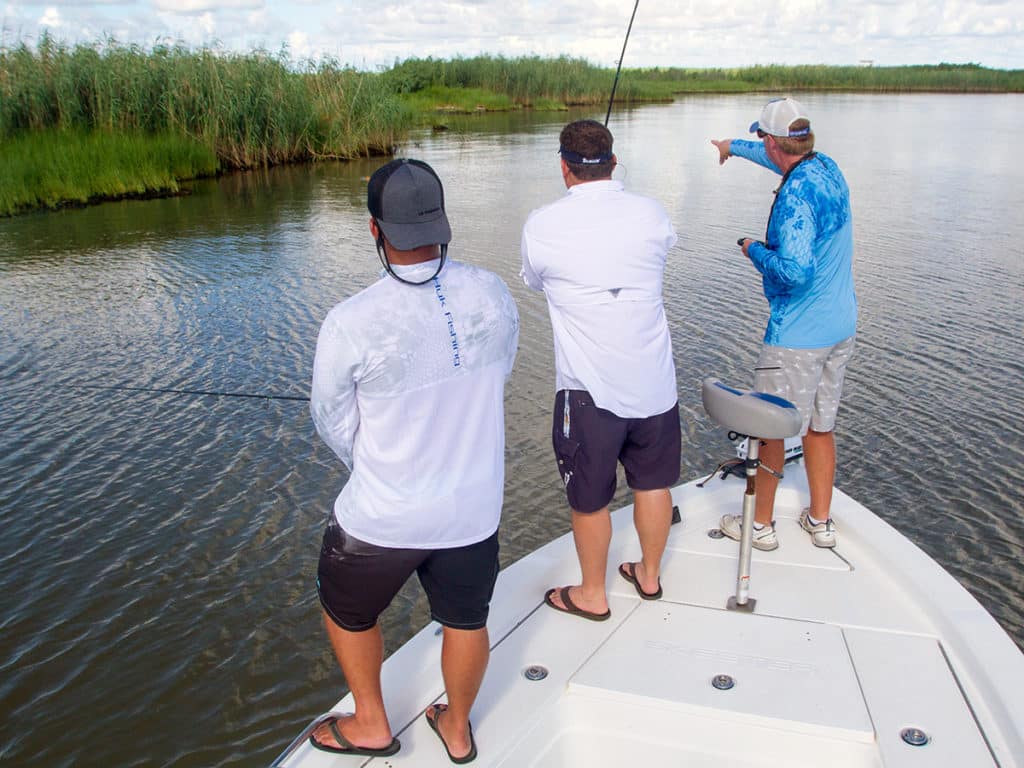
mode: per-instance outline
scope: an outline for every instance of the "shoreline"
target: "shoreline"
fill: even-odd
[[[416,128],[446,131],[445,118],[520,111],[557,112],[606,106],[614,71],[569,57],[509,59],[485,55],[455,60],[409,59],[381,72],[362,72],[336,64],[297,63],[259,51],[246,54],[221,54],[207,49],[157,48],[149,52],[112,44],[69,48],[47,39],[38,48],[0,49],[0,161],[7,171],[0,180],[0,217],[129,199],[146,199],[182,195],[181,184],[249,169],[392,155]],[[973,63],[894,67],[762,65],[737,69],[624,69],[614,102],[618,108],[666,102],[685,96],[767,93],[985,94],[1024,93],[1024,70],[992,70]]]

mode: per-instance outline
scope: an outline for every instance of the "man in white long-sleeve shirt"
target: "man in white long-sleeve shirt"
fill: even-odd
[[[582,584],[548,590],[544,600],[554,609],[598,621],[610,617],[605,582],[611,527],[608,505],[616,489],[616,466],[621,462],[634,497],[634,521],[642,551],[641,561],[621,563],[619,572],[645,600],[661,597],[660,570],[672,516],[669,487],[679,479],[681,439],[672,345],[663,306],[662,287],[667,252],[678,240],[665,211],[656,200],[624,191],[623,184],[610,178],[616,163],[610,131],[595,120],[569,123],[560,134],[561,173],[569,194],[529,215],[522,234],[522,275],[528,287],[545,292],[555,341],[556,392],[552,432],[554,450],[572,514],[572,527],[582,575]]]
[[[451,758],[465,762],[477,753],[468,716],[484,675],[489,653],[486,618],[498,570],[498,528],[504,484],[504,383],[512,369],[518,341],[518,313],[502,279],[483,269],[446,259],[450,233],[441,181],[426,163],[401,158],[385,165],[371,177],[368,188],[370,230],[386,273],[379,281],[334,307],[323,322],[316,347],[310,409],[318,433],[352,472],[337,498],[321,547],[317,584],[328,634],[355,701],[355,714],[331,718],[309,738],[316,748],[340,754],[387,757],[399,750],[384,709],[380,678],[384,646],[377,618],[414,571],[428,595],[432,618],[444,626],[442,666],[448,702],[427,708],[426,718]]]

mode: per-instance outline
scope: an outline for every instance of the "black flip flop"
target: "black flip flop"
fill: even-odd
[[[382,748],[371,748],[354,745],[342,735],[336,724],[340,717],[334,717],[325,721],[331,733],[340,747],[331,746],[317,741],[314,734],[310,734],[309,741],[313,747],[319,750],[335,754],[377,757],[383,757],[393,755],[399,751],[401,745],[397,738],[393,738],[390,744]]]
[[[453,756],[437,725],[437,718],[441,712],[447,711],[448,708],[446,704],[433,704],[435,716],[432,719],[426,711],[424,716],[428,723],[443,745],[451,762],[457,764],[465,764],[474,760],[477,756],[477,749],[473,735],[471,722],[469,725],[469,730],[471,749],[465,756],[457,757]]]
[[[600,614],[582,609],[575,605],[569,597],[569,593],[570,587],[564,587],[560,589],[555,588],[549,589],[544,596],[544,600],[547,605],[557,611],[581,617],[594,621],[604,621],[610,618],[611,614],[610,610]],[[557,591],[564,607],[559,606],[554,603],[551,598]]]
[[[656,592],[650,593],[643,591],[635,574],[636,563],[632,562],[627,562],[620,565],[618,570],[620,575],[627,581],[632,583],[640,597],[645,600],[656,600],[661,598],[663,593],[660,581]]]

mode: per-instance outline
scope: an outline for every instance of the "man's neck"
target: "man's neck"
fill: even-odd
[[[565,182],[567,189],[576,186],[590,183],[613,180],[611,176],[603,177],[595,179],[585,179],[587,180],[580,179],[569,173],[565,178]]]
[[[388,248],[387,253],[388,260],[392,265],[405,266],[409,266],[426,262],[440,258],[440,248],[436,245],[432,245],[406,251],[401,251]]]
[[[810,153],[802,155],[795,155],[781,154],[779,166],[783,173],[785,174],[802,161],[807,158]]]

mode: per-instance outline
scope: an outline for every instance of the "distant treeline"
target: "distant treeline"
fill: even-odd
[[[286,163],[389,154],[415,124],[436,120],[437,112],[523,109],[565,109],[571,106],[606,104],[615,72],[580,59],[482,56],[449,60],[410,59],[378,72],[362,72],[329,59],[296,63],[285,53],[233,53],[160,44],[148,50],[111,41],[71,47],[44,36],[36,45],[0,49],[0,214],[135,195],[174,194],[180,181],[232,170]],[[990,70],[975,64],[912,67],[763,66],[738,69],[624,69],[616,94],[617,103],[670,100],[675,93],[830,89],[860,91],[1024,91],[1024,71]]]
[[[934,65],[897,66],[890,67],[803,65],[795,66],[767,65],[730,69],[693,69],[667,68],[632,70],[630,75],[643,80],[669,82],[679,86],[678,92],[716,90],[720,86],[729,91],[781,90],[871,92],[948,92],[953,93],[1024,92],[1024,70],[999,70],[987,68],[975,63],[959,64],[942,63]]]
[[[798,66],[770,65],[728,69],[657,68],[623,69],[615,100],[624,102],[662,100],[679,93],[820,90],[892,92],[1024,92],[1024,70],[993,70],[977,64],[941,64],[935,65],[889,67],[804,65]],[[607,102],[615,70],[597,67],[577,59],[509,58],[481,56],[450,60],[412,59],[396,64],[384,74],[391,89],[400,94],[411,94],[437,88],[463,89],[476,88],[507,95],[514,104],[531,106],[536,102],[556,101],[570,106]]]

